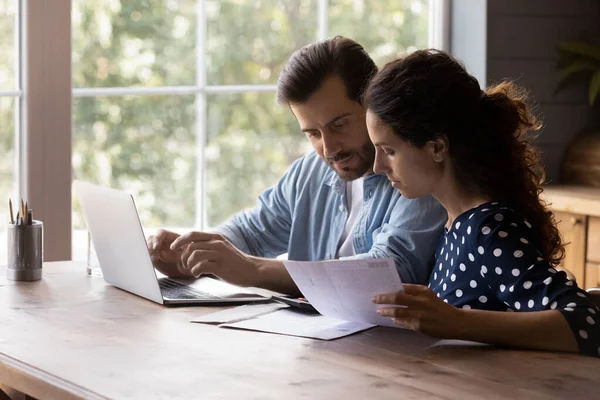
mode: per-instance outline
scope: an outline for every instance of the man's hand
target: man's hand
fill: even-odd
[[[193,231],[175,238],[171,244],[170,250],[181,254],[182,265],[186,272],[197,278],[202,274],[212,274],[232,284],[240,286],[258,286],[258,267],[253,258],[241,252],[222,236],[218,234]]]
[[[182,250],[177,251],[171,250],[171,245],[180,235],[176,233],[161,229],[153,236],[149,236],[147,239],[147,244],[152,262],[155,268],[164,275],[175,278],[189,278],[193,276],[190,270],[185,268],[182,262]]]
[[[446,303],[436,296],[432,290],[425,286],[410,284],[403,284],[404,291],[378,295],[373,298],[373,302],[377,304],[387,305],[404,306],[402,307],[383,307],[378,309],[378,313],[383,316],[391,317],[395,323],[403,327],[414,330],[427,335],[439,338],[451,338],[456,336],[456,331],[460,326],[460,322],[462,311],[453,306]]]

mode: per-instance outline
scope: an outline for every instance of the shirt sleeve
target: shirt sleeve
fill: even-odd
[[[511,218],[511,211],[495,213],[484,220],[480,227],[477,251],[482,257],[481,275],[490,290],[498,300],[506,305],[508,311],[526,312],[548,310],[558,310],[567,321],[578,343],[580,353],[600,357],[600,321],[599,310],[585,291],[577,287],[575,282],[568,280],[565,272],[557,270],[543,258],[532,242],[531,225],[526,221]]]
[[[447,214],[444,208],[431,196],[426,196],[416,199],[409,199],[401,195],[397,202],[391,205],[392,209],[389,220],[373,233],[373,244],[368,252],[340,259],[348,259],[393,258],[401,279],[404,283],[427,284],[433,263],[436,248],[443,231],[443,227],[447,220]]]
[[[287,252],[290,235],[297,179],[301,169],[304,158],[295,161],[290,169],[274,187],[268,189],[259,196],[257,204],[253,209],[243,211],[235,215],[228,221],[214,231],[222,235],[241,251],[254,256],[263,257],[275,257]]]

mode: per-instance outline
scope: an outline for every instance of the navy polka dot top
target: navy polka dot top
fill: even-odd
[[[497,311],[517,311],[522,312],[554,309],[560,311],[566,319],[578,342],[580,353],[600,357],[600,311],[589,298],[586,292],[582,290],[572,281],[568,280],[565,272],[558,271],[542,258],[540,253],[531,242],[531,223],[518,217],[513,210],[494,202],[483,204],[458,216],[450,229],[445,231],[436,252],[436,262],[429,281],[429,287],[446,302],[458,307]]]

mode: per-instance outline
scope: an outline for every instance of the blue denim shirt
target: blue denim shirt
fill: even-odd
[[[346,181],[340,178],[314,151],[292,163],[292,167],[277,184],[259,196],[258,205],[253,209],[241,212],[216,230],[242,251],[255,256],[274,257],[287,252],[289,260],[312,261],[335,258],[348,214],[346,196]],[[447,219],[446,211],[433,197],[427,196],[417,199],[406,199],[391,185],[385,175],[373,174],[364,178],[363,204],[355,223],[353,242],[356,255],[344,259],[393,258],[403,282],[427,284],[433,263],[435,250]]]

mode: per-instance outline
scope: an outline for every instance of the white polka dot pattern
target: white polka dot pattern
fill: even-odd
[[[534,231],[529,223],[518,217],[514,211],[499,204],[488,203],[458,216],[453,223],[452,230],[444,235],[436,252],[436,267],[431,276],[429,285],[436,295],[448,303],[466,310],[475,309],[516,312],[532,312],[551,309],[559,311],[567,320],[582,353],[600,356],[600,325],[598,309],[583,291],[577,288],[575,282],[567,280],[565,272],[559,272],[543,259],[539,249],[532,244],[532,235]]]

